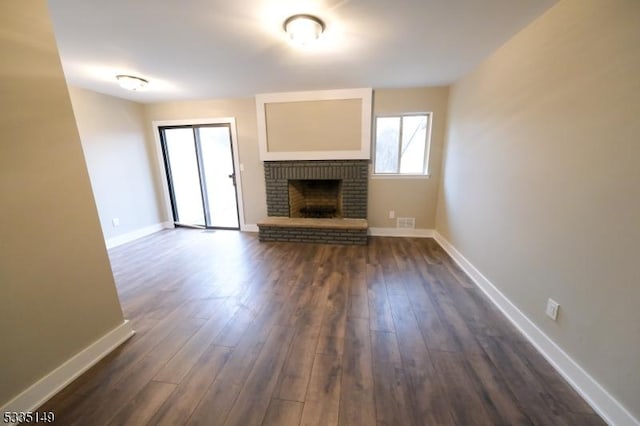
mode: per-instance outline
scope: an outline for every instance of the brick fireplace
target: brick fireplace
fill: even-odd
[[[368,160],[317,160],[313,161],[264,161],[268,219],[259,224],[261,241],[291,241],[324,242],[354,244],[366,244],[367,228],[366,224],[368,192]],[[283,218],[290,218],[295,221],[286,222]],[[292,226],[283,226],[288,222]]]

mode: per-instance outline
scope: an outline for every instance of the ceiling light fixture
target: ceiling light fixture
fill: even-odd
[[[307,14],[299,14],[288,17],[283,24],[284,29],[289,35],[290,39],[296,44],[304,46],[318,39],[325,29],[325,25],[322,20],[315,16]]]
[[[139,77],[128,75],[117,75],[116,78],[118,81],[120,86],[125,89],[133,91],[144,91],[149,83],[148,80]]]

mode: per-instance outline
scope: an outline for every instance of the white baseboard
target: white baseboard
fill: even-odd
[[[369,235],[372,236],[406,237],[423,238],[432,238],[434,234],[434,230],[430,229],[416,229],[394,228],[385,228],[369,227]]]
[[[33,411],[43,404],[75,379],[90,368],[124,342],[135,334],[128,320],[125,320],[122,324],[112,330],[65,362],[57,368],[35,383],[0,408],[0,412],[24,412]]]
[[[258,233],[259,231],[257,224],[246,224],[240,228],[242,232],[247,232]]]
[[[106,239],[106,245],[107,249],[110,249],[149,235],[159,231],[163,229],[171,228],[175,227],[172,222],[162,222],[149,226],[112,238]]]
[[[605,389],[538,327],[455,248],[452,244],[436,231],[432,234],[435,239],[442,247],[488,297],[560,374],[589,404],[608,424],[623,426],[640,425],[637,419]]]

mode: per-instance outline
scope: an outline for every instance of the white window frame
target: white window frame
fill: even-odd
[[[372,178],[430,178],[430,170],[429,163],[430,159],[433,112],[412,112],[410,113],[384,114],[375,115],[374,124],[372,154]],[[378,118],[392,118],[396,117],[401,119],[401,122],[399,138],[399,150],[402,145],[402,119],[405,117],[411,117],[414,116],[428,116],[428,126],[426,134],[424,165],[424,173],[419,174],[411,173],[392,172],[384,173],[376,173],[376,156],[377,134],[377,128]],[[397,160],[400,161],[400,156]]]

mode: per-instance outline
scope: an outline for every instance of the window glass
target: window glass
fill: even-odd
[[[427,130],[427,115],[419,116],[407,116],[403,118],[402,146],[400,159],[400,173],[413,174],[424,174],[426,140]]]
[[[398,163],[400,130],[401,117],[378,117],[376,125],[375,173],[396,173]]]
[[[378,117],[376,121],[375,149],[374,166],[374,174],[397,174],[422,175],[427,173],[427,157],[430,143],[428,139],[431,114],[413,114],[400,116]]]

